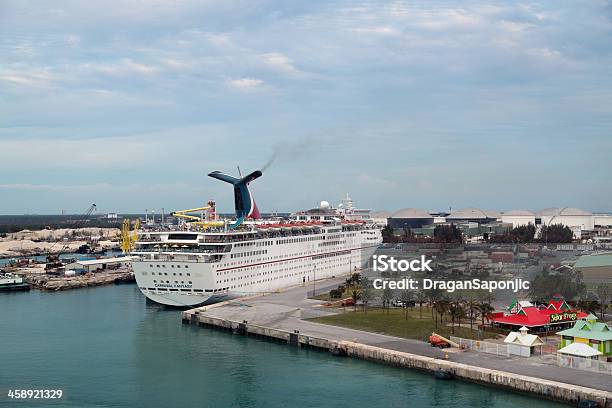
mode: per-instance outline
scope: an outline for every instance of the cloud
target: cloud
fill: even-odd
[[[251,92],[259,90],[264,87],[264,81],[260,79],[254,78],[240,78],[238,79],[232,79],[227,81],[228,85],[232,88],[239,91],[247,92]]]
[[[32,88],[48,88],[52,86],[55,79],[52,73],[43,68],[30,68],[28,69],[19,70],[9,69],[0,69],[0,80],[12,85],[21,86]]]
[[[137,75],[151,76],[160,72],[160,67],[151,65],[144,63],[135,61],[129,58],[126,58],[119,61],[108,63],[88,63],[81,66],[81,67],[86,69],[100,72],[105,74],[114,76]]]
[[[302,74],[294,65],[292,60],[284,54],[280,53],[267,53],[262,55],[261,56],[264,64],[273,70],[289,76],[297,76]]]

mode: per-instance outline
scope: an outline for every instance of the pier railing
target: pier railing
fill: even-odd
[[[504,344],[468,339],[451,336],[449,340],[459,344],[463,348],[475,351],[503,356],[509,356],[508,346]]]
[[[557,353],[557,366],[564,367],[587,371],[590,371],[612,375],[612,363],[590,358],[575,356],[571,356]]]

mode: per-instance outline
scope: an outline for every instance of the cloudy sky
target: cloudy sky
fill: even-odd
[[[412,207],[435,210],[472,206],[499,210],[573,206],[595,211],[612,210],[612,1],[413,1],[409,2],[201,0],[52,1],[3,0],[0,4],[0,214],[83,212],[94,201],[101,211],[133,212],[153,208],[177,209],[191,207],[214,197],[223,211],[232,209],[232,191],[228,186],[205,176],[210,170],[249,171],[262,166],[276,153],[276,160],[251,187],[262,211],[308,208],[322,199],[335,203],[349,191],[358,205],[387,210]]]

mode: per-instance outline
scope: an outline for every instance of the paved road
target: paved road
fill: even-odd
[[[246,300],[236,300],[220,306],[201,308],[200,314],[236,321],[247,320],[249,323],[292,331],[297,329],[302,334],[334,340],[346,340],[394,350],[438,358],[443,358],[445,352],[424,342],[317,323],[302,319],[338,313],[339,311],[319,307],[324,302],[307,299],[307,292],[312,291],[312,282],[308,285],[297,287],[278,293],[270,294]],[[603,374],[561,367],[544,363],[538,358],[505,357],[470,351],[459,351],[451,349],[448,354],[451,361],[571,384],[608,391],[612,391],[612,376]],[[344,280],[337,278],[316,283],[322,288],[333,288]]]

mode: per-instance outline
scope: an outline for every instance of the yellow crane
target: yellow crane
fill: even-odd
[[[171,215],[180,218],[187,220],[189,225],[196,225],[204,228],[217,227],[221,227],[225,225],[225,223],[216,219],[215,204],[214,200],[210,200],[206,206],[184,210],[176,211],[171,213]],[[206,212],[206,217],[200,217],[193,215],[188,214],[193,213],[196,212]]]
[[[132,251],[136,242],[138,238],[138,234],[137,232],[140,227],[140,219],[136,219],[134,223],[134,227],[132,231],[130,231],[131,223],[130,219],[125,218],[122,225],[121,236],[121,246],[122,252],[127,254]]]

